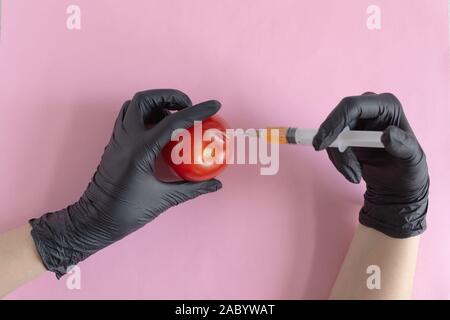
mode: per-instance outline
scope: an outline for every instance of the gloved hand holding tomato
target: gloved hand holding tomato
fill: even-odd
[[[39,218],[30,220],[32,228],[31,233],[38,252],[46,269],[54,272],[58,278],[67,272],[69,267],[85,259],[91,255],[142,227],[169,208],[204,194],[216,191],[222,187],[220,181],[213,179],[197,182],[180,181],[174,182],[164,182],[155,177],[155,160],[163,147],[170,141],[173,130],[192,127],[195,121],[207,120],[220,109],[220,103],[212,100],[193,106],[188,96],[178,90],[166,90],[153,90],[137,93],[132,100],[124,103],[115,123],[112,136],[104,152],[97,170],[83,195],[77,202],[60,211],[48,213]],[[203,170],[203,178],[213,176]],[[214,167],[214,176],[221,168]],[[196,178],[200,178],[202,172],[196,172]],[[214,125],[213,119],[206,122]]]

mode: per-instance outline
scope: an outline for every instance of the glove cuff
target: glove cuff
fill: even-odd
[[[48,213],[39,218],[29,220],[30,225],[32,226],[31,235],[34,241],[35,245],[44,265],[47,270],[55,273],[58,280],[71,269],[69,268],[88,257],[83,252],[79,252],[68,243],[66,243],[64,235],[66,233],[64,229],[68,227],[66,215],[68,215],[67,208],[60,211]],[[56,225],[56,228],[52,227]]]
[[[423,200],[412,204],[404,205],[375,205],[366,200],[364,206],[360,211],[359,218],[359,222],[364,226],[372,228],[383,233],[392,238],[400,238],[400,239],[412,237],[423,233],[427,229],[426,220],[426,215],[428,208],[428,199],[426,196]]]

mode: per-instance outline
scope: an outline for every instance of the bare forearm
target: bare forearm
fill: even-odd
[[[19,228],[10,231],[0,235],[0,297],[2,297],[16,288],[37,277],[46,270],[37,252],[32,238],[30,233],[31,229],[31,225],[27,224]]]
[[[331,299],[407,299],[411,298],[418,248],[421,236],[417,236],[405,239],[397,239],[389,237],[373,229],[359,225],[357,229],[346,257],[340,271],[330,296]],[[380,289],[376,288],[369,283],[376,276],[380,276]],[[379,266],[380,274],[375,274]]]

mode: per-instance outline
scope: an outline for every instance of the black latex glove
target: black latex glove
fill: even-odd
[[[405,238],[421,234],[426,228],[426,216],[428,204],[428,198],[429,178],[425,154],[419,144],[407,120],[400,102],[394,95],[387,93],[381,94],[367,93],[363,95],[344,98],[321,125],[318,132],[313,141],[314,149],[321,150],[328,147],[346,126],[356,130],[367,130],[384,131],[381,139],[386,149],[362,148],[348,148],[343,154],[335,148],[327,148],[328,156],[337,169],[350,181],[359,184],[361,177],[365,180],[367,187],[364,197],[364,205],[360,212],[359,220],[361,224],[375,229],[389,236],[397,238]]]
[[[80,262],[99,250],[117,241],[151,221],[166,209],[203,194],[215,191],[221,188],[221,183],[214,179],[200,183],[182,182],[167,183],[159,181],[154,174],[155,159],[161,150],[170,139],[173,131],[178,128],[187,128],[193,125],[195,120],[203,120],[218,112],[221,103],[214,101],[208,101],[192,107],[189,97],[178,90],[150,90],[136,94],[131,101],[127,101],[123,106],[116,121],[111,139],[105,150],[96,172],[83,195],[78,202],[58,212],[48,213],[41,217],[30,221],[32,228],[31,233],[39,253],[46,268],[56,273],[58,278],[67,272],[67,268]],[[168,110],[179,110],[173,114]],[[152,129],[146,129],[152,124]]]

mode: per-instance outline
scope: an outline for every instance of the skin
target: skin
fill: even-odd
[[[397,239],[391,238],[373,229],[358,224],[357,229],[330,296],[330,299],[407,299],[411,297],[420,236],[404,239]],[[31,227],[27,224],[21,227],[0,235],[0,298],[24,284],[33,280],[46,271],[38,254],[30,234]],[[376,265],[380,267],[381,273],[381,289],[368,290],[366,283],[367,279],[370,275],[366,271],[369,265]]]
[[[330,299],[410,299],[412,291],[419,244],[421,236],[417,236],[405,239],[398,239],[389,237],[375,230],[359,224],[349,249],[331,293]],[[377,265],[380,269],[381,288],[370,290],[367,285],[367,280],[373,273],[373,271],[367,273],[367,267],[373,265]]]
[[[0,297],[3,297],[10,292],[22,285],[36,278],[46,271],[46,270],[37,251],[31,235],[31,226],[27,224],[0,235]]]

